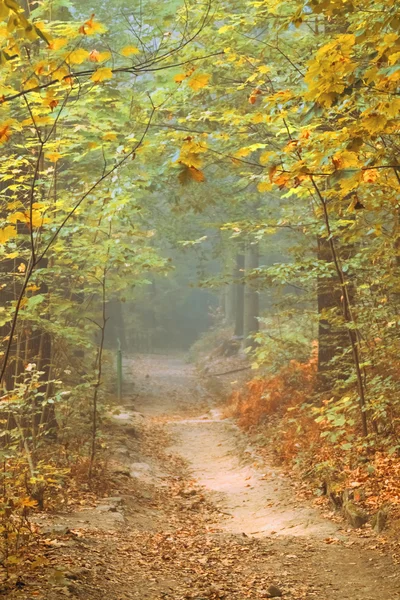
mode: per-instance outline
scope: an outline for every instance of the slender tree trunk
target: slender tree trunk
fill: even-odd
[[[235,321],[235,313],[236,293],[235,284],[230,283],[226,285],[224,289],[224,318],[226,326],[232,325]]]
[[[234,335],[240,338],[244,337],[243,336],[244,330],[244,283],[242,280],[244,276],[245,261],[243,253],[238,253],[236,257],[235,277],[235,281],[234,285],[235,289],[235,295],[236,299],[235,304],[235,326]]]
[[[345,326],[333,325],[331,321],[343,319],[341,298],[342,294],[341,286],[336,273],[329,278],[319,277],[317,283],[317,293],[319,320],[318,343],[318,368],[319,382],[321,390],[332,389],[338,377],[344,378],[347,372],[346,365],[342,364],[339,357],[343,354],[344,350],[349,347],[349,338]],[[333,261],[331,249],[329,242],[326,238],[318,238],[318,259],[333,266]],[[334,364],[333,359],[338,359]]]
[[[253,338],[251,337],[259,331],[259,323],[258,319],[259,315],[259,296],[257,288],[256,280],[248,277],[251,272],[259,266],[259,250],[258,243],[248,243],[246,248],[245,259],[245,268],[246,280],[244,298],[244,325],[243,330],[246,347],[255,347],[256,344]]]

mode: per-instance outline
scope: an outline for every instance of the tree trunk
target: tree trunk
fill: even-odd
[[[238,253],[236,257],[235,278],[234,289],[235,287],[235,326],[234,335],[237,337],[242,338],[244,333],[244,283],[242,280],[244,276],[245,260],[243,253]]]
[[[349,337],[346,327],[333,324],[332,319],[341,320],[343,312],[341,296],[342,292],[339,280],[335,273],[329,278],[318,278],[317,287],[318,312],[319,316],[318,347],[318,367],[319,383],[322,390],[332,389],[338,379],[345,379],[349,366],[344,358],[340,359],[345,350],[349,348]],[[333,259],[329,241],[325,238],[318,238],[318,260],[333,264]]]
[[[231,283],[226,285],[224,289],[224,318],[226,326],[232,325],[235,321],[235,315],[236,293],[235,284]]]
[[[259,323],[258,319],[259,315],[259,296],[257,288],[257,284],[255,278],[248,278],[250,272],[259,267],[259,250],[258,243],[249,243],[246,248],[245,259],[245,269],[246,279],[244,299],[244,337],[246,347],[255,347],[256,344],[252,336],[259,331]]]

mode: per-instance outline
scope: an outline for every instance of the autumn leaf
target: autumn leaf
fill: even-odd
[[[274,178],[273,183],[278,186],[281,190],[286,187],[290,179],[290,175],[286,173],[281,173],[278,177]]]
[[[199,182],[205,182],[205,175],[201,170],[196,168],[192,166],[183,165],[180,173],[178,179],[181,185],[186,185],[192,181]]]
[[[18,221],[24,223],[29,226],[30,226],[32,222],[32,227],[41,227],[45,223],[49,222],[49,219],[47,217],[43,217],[41,210],[34,209],[32,212],[32,216],[29,212],[18,211],[10,215],[8,220],[12,223],[17,223]]]
[[[371,168],[373,169],[368,169],[364,170],[362,176],[362,180],[366,183],[375,183],[379,177],[379,171],[376,169]]]
[[[269,176],[270,182],[273,182],[274,177],[277,170],[277,165],[272,165],[268,172]]]
[[[111,68],[105,67],[103,67],[98,69],[93,74],[91,78],[92,81],[96,83],[100,83],[113,77],[113,73]]]
[[[127,57],[140,53],[140,51],[137,47],[130,45],[123,48],[122,48],[120,52],[122,56]]]
[[[110,59],[112,55],[111,54],[110,52],[100,52],[94,49],[90,52],[89,56],[89,60],[96,63],[103,62]]]
[[[68,55],[66,59],[69,64],[81,64],[86,60],[89,58],[89,52],[81,48],[78,49],[73,51]]]
[[[366,115],[361,121],[364,128],[371,134],[375,134],[384,130],[387,123],[387,119],[385,115],[377,113],[372,112],[372,113]]]
[[[94,20],[95,15],[93,13],[91,17],[91,18],[82,25],[79,29],[79,33],[83,34],[84,35],[93,35],[101,33],[103,33],[106,31],[106,27],[100,23]]]
[[[17,233],[16,228],[12,226],[6,226],[5,228],[1,229],[0,230],[0,244],[5,244],[8,240],[13,238],[16,237]]]
[[[92,62],[98,62],[99,60],[98,58],[100,54],[99,51],[98,51],[94,49],[94,50],[91,51],[89,55],[89,60]]]
[[[265,146],[265,144],[252,144],[252,145],[244,147],[235,152],[234,156],[237,158],[241,158],[249,156],[250,154],[258,149],[266,147]]]
[[[58,106],[59,102],[54,96],[54,91],[50,89],[51,90],[47,90],[46,96],[43,101],[43,105],[49,107],[52,111]]]
[[[103,140],[108,141],[114,141],[117,139],[117,135],[113,132],[108,132],[103,135]]]
[[[51,162],[56,162],[62,157],[61,153],[54,151],[56,152],[52,152],[46,153],[45,158],[46,158]]]
[[[9,140],[11,136],[11,132],[10,127],[7,123],[6,125],[0,126],[0,143],[4,143],[8,141]]]
[[[38,502],[35,500],[29,497],[25,497],[20,500],[21,505],[25,507],[28,507],[33,508],[37,506]]]
[[[64,47],[68,42],[69,41],[65,38],[56,38],[49,43],[48,48],[51,50],[58,50]]]
[[[10,10],[2,1],[0,4],[0,21],[2,21],[6,20],[9,15]]]
[[[194,75],[193,75],[189,81],[188,84],[194,91],[197,91],[203,88],[207,85],[209,81],[211,76],[208,74],[202,74],[198,73]]]
[[[187,74],[178,74],[174,76],[174,80],[176,83],[180,83],[185,80],[188,76]]]

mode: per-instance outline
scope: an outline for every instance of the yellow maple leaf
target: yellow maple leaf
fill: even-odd
[[[188,152],[183,154],[181,152],[179,163],[185,165],[189,167],[193,167],[198,169],[201,168],[202,164],[202,160],[201,159],[197,153]]]
[[[91,80],[96,83],[100,83],[104,81],[113,77],[113,73],[111,68],[105,67],[101,67],[103,68],[100,68],[92,74]]]
[[[334,155],[332,160],[336,168],[344,169],[354,167],[360,166],[360,162],[356,153],[352,151],[344,150],[339,152]]]
[[[205,87],[208,83],[210,79],[210,75],[208,74],[203,74],[199,73],[197,74],[196,74],[190,79],[188,83],[191,88],[195,91],[197,91]]]
[[[92,35],[106,32],[106,27],[102,24],[94,20],[94,14],[92,14],[91,18],[82,25],[79,29],[79,33],[83,34],[84,35]]]
[[[32,226],[35,227],[41,227],[43,224],[51,222],[49,221],[51,220],[47,217],[43,217],[42,212],[38,210],[33,210],[32,213]],[[30,222],[28,218],[28,226]]]
[[[373,112],[366,116],[362,120],[362,125],[369,133],[374,134],[381,131],[385,129],[387,123],[387,119],[385,115]]]
[[[10,124],[5,123],[4,125],[0,125],[0,143],[3,143],[8,141],[11,135],[11,131],[9,125]]]
[[[203,172],[193,166],[182,165],[182,169],[178,177],[179,182],[183,185],[185,185],[192,181],[199,182],[205,182],[205,176]]]
[[[26,222],[26,214],[21,212],[22,211],[17,211],[9,216],[8,219],[11,223],[17,223],[17,221],[24,222]]]
[[[140,53],[140,51],[137,47],[130,45],[123,48],[122,48],[120,52],[122,56],[127,57]]]
[[[56,152],[52,152],[46,153],[45,158],[46,158],[51,162],[52,162],[56,163],[62,156],[60,152],[54,151]]]
[[[232,25],[224,25],[218,29],[218,33],[222,34],[229,31],[234,29],[234,26]]]
[[[67,62],[70,64],[81,64],[86,60],[89,58],[89,53],[88,51],[81,48],[78,48],[78,49],[71,52],[66,58]]]
[[[52,40],[49,45],[48,48],[51,50],[56,50],[60,49],[66,45],[68,41],[67,38],[57,38],[53,40]]]
[[[16,228],[12,226],[6,226],[5,228],[1,229],[0,230],[0,244],[5,244],[8,240],[13,238],[16,237],[17,233]]]
[[[103,135],[103,139],[106,141],[115,141],[117,138],[116,134],[112,132],[109,132]]]
[[[252,144],[252,145],[240,148],[239,150],[235,152],[234,156],[238,158],[248,157],[251,153],[261,148],[265,148],[265,144]]]
[[[264,122],[266,116],[261,113],[254,113],[256,114],[252,115],[251,120],[252,123],[257,124]]]
[[[187,78],[187,74],[185,74],[181,73],[183,74],[178,74],[174,76],[174,80],[176,83],[180,83],[186,79]]]
[[[60,81],[64,80],[69,75],[69,71],[68,68],[64,67],[61,67],[52,72],[52,77],[57,80]]]

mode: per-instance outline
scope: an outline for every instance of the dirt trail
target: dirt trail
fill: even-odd
[[[170,428],[177,441],[173,449],[187,460],[198,483],[211,493],[215,504],[220,507],[228,518],[221,524],[226,531],[237,534],[243,533],[256,536],[275,535],[306,536],[325,538],[337,534],[337,528],[328,521],[321,519],[318,513],[311,508],[293,503],[293,491],[283,477],[273,469],[262,464],[258,458],[250,448],[242,448],[243,439],[232,424],[221,419],[219,411],[211,409],[210,416],[206,415],[199,419],[186,419],[171,424]]]
[[[173,440],[172,450],[186,460],[197,484],[201,486],[220,514],[218,530],[239,536],[244,535],[269,542],[269,562],[276,580],[298,584],[298,593],[310,597],[318,596],[324,598],[360,600],[375,600],[379,598],[400,598],[400,571],[389,558],[376,550],[376,540],[373,536],[360,539],[351,532],[343,530],[305,502],[296,500],[292,485],[279,471],[265,464],[247,444],[245,437],[230,420],[224,420],[200,385],[193,368],[178,358],[147,357],[136,361],[133,370],[139,395],[136,407],[143,414],[164,420]],[[257,569],[249,575],[250,579],[257,574]],[[260,545],[260,551],[264,552],[266,546]]]
[[[232,421],[224,419],[202,386],[193,367],[178,358],[151,356],[127,360],[125,364],[125,401],[120,410],[112,413],[105,432],[111,458],[105,478],[105,497],[69,507],[59,515],[43,514],[37,518],[44,534],[38,547],[40,560],[24,564],[17,581],[8,581],[0,590],[0,595],[15,600],[61,600],[65,598],[85,600],[258,600],[269,597],[270,586],[275,585],[286,600],[400,600],[400,570],[384,552],[386,546],[367,530],[364,538],[344,530],[298,497],[291,483],[276,469],[264,464]]]

